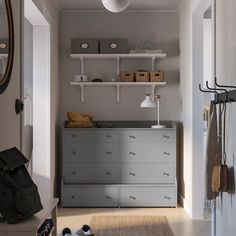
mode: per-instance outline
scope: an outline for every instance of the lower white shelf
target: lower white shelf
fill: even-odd
[[[156,87],[165,86],[166,84],[166,82],[78,82],[72,81],[74,82],[70,82],[70,85],[75,86],[79,86],[81,90],[81,102],[84,102],[85,98],[85,93],[84,88],[87,87],[91,86],[102,87],[107,86],[116,87],[116,101],[119,102],[120,102],[120,87],[123,86],[150,86],[151,88],[151,93],[154,94],[154,91]]]

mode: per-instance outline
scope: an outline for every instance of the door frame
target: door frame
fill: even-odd
[[[194,2],[191,9],[193,34],[192,41],[193,49],[192,76],[192,95],[193,99],[192,102],[193,110],[192,123],[193,125],[192,156],[192,217],[195,219],[204,219],[205,188],[204,178],[205,172],[204,165],[203,130],[203,105],[204,103],[203,98],[203,94],[199,91],[198,87],[199,83],[203,83],[203,33],[203,22],[204,20],[203,15],[206,10],[210,7],[212,7],[212,16],[214,24],[215,25],[215,4],[215,0],[199,0]],[[214,39],[213,45],[214,44],[213,48],[215,52],[215,27],[214,25],[213,29]],[[213,71],[215,71],[215,53],[214,51],[214,67]]]

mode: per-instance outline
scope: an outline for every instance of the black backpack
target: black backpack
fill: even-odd
[[[20,151],[16,148],[12,148],[7,150],[0,152],[0,213],[2,216],[0,219],[3,222],[11,223],[15,223],[21,220],[29,217],[43,209],[37,187],[32,180],[25,166],[28,161]]]

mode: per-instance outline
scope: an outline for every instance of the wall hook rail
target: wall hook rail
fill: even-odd
[[[208,89],[202,89],[201,84],[199,84],[199,89],[201,92],[208,93],[215,93],[215,101],[213,101],[217,104],[222,103],[236,102],[236,86],[226,85],[222,85],[218,83],[217,78],[216,76],[214,80],[215,86],[214,88],[213,88],[209,86],[209,82],[207,80],[206,83],[206,88]],[[222,91],[222,93],[216,92],[218,91]],[[228,88],[229,90],[226,89]]]
[[[199,90],[204,93],[214,93],[216,96],[215,104],[216,102],[216,104],[219,103],[219,95],[220,95],[217,91],[213,90],[203,90],[201,86],[201,84],[199,84]]]
[[[218,95],[218,101],[227,102],[228,100],[228,91],[226,89],[220,88],[222,89],[218,88],[212,88],[209,86],[209,82],[207,80],[206,82],[206,86],[209,90],[216,91],[224,91],[225,99],[223,100],[220,99],[220,95]]]

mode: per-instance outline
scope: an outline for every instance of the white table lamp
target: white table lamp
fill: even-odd
[[[151,94],[147,94],[144,101],[141,103],[141,107],[144,108],[152,108],[156,107],[157,109],[157,125],[153,125],[152,128],[165,128],[165,125],[160,125],[160,95],[154,95],[153,97],[155,101],[156,98],[156,102],[154,101],[153,100],[151,96],[149,95]]]

